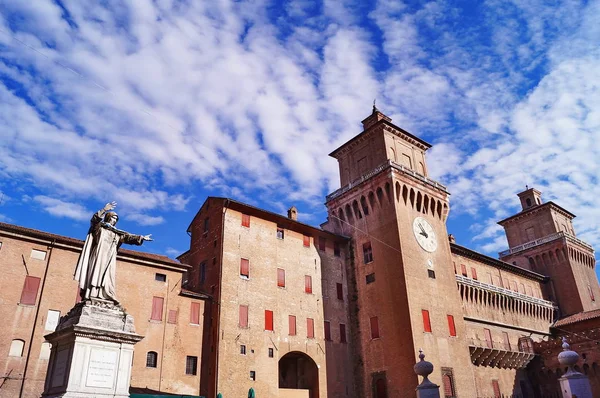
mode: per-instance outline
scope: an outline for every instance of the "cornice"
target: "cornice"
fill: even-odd
[[[553,210],[562,215],[570,219],[577,217],[573,214],[550,200],[549,202],[544,203],[522,211],[512,216],[506,218],[496,223],[502,226],[530,216],[540,212],[547,209]]]

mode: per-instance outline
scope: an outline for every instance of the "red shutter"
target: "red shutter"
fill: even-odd
[[[307,318],[307,338],[314,338],[314,320],[310,318]]]
[[[26,275],[24,284],[20,301],[21,304],[30,305],[36,305],[37,294],[41,279],[37,277],[27,276]]]
[[[494,396],[494,398],[501,398],[501,394],[498,380],[492,380],[492,384]]]
[[[296,334],[296,317],[291,315],[288,316],[289,322],[289,335],[291,336],[295,336]]]
[[[164,298],[160,297],[153,297],[151,319],[154,320],[162,321],[163,312],[163,308]]]
[[[447,315],[447,316],[449,331],[450,336],[456,336],[456,331],[455,326],[454,319],[452,315]]]
[[[265,330],[269,331],[273,331],[273,311],[267,310],[265,310]]]
[[[477,279],[477,274],[476,269],[472,267],[471,269],[472,279],[477,280],[478,278]]]
[[[453,397],[454,395],[452,385],[452,381],[449,374],[443,374],[442,377],[444,393],[445,398],[446,397]]]
[[[199,324],[199,319],[200,319],[199,315],[200,311],[200,303],[191,303],[190,322],[192,324]]]
[[[305,293],[313,294],[312,293],[312,277],[307,275],[305,277]]]
[[[325,340],[327,341],[331,341],[331,335],[330,322],[328,321],[324,321],[324,328]]]
[[[167,322],[171,324],[176,324],[177,322],[177,310],[169,310],[168,315],[168,320]]]
[[[242,226],[245,227],[250,227],[250,216],[246,214],[243,214],[242,217]]]
[[[247,277],[249,277],[249,260],[247,259],[242,258],[240,264],[240,275]]]
[[[346,328],[345,324],[340,324],[340,343],[345,343],[347,342],[346,337]]]
[[[373,339],[378,338],[380,337],[379,332],[378,318],[376,317],[372,317],[370,318],[371,334],[371,338]]]
[[[283,269],[278,268],[277,271],[277,286],[280,287],[285,287],[285,270]]]
[[[429,314],[428,310],[422,310],[422,314],[424,329],[425,332],[431,332],[431,325],[430,321]]]
[[[343,300],[343,287],[341,283],[337,283],[336,285],[337,291],[337,297],[339,300]]]
[[[239,326],[243,328],[247,328],[248,326],[248,306],[246,305],[240,305],[239,308]]]
[[[303,237],[303,246],[306,247],[310,247],[310,237],[305,235]]]
[[[504,342],[504,346],[505,344],[504,350],[509,351],[511,350],[510,340],[507,332],[503,332]]]
[[[467,277],[467,272],[466,265],[462,264],[461,265],[461,272],[463,276]]]
[[[485,338],[486,342],[488,348],[493,348],[493,344],[492,340],[491,333],[490,329],[484,329]]]
[[[588,285],[588,289],[591,301],[595,301],[595,295],[594,295],[592,287]]]

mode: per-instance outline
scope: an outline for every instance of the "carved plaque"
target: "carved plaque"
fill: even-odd
[[[90,354],[90,358],[87,373],[86,387],[113,388],[117,371],[118,363],[118,351],[110,350],[99,348],[92,348]]]

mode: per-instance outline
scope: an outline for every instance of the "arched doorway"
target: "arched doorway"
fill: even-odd
[[[279,361],[279,389],[298,389],[309,390],[309,398],[319,398],[319,387],[318,368],[315,362],[307,355],[301,352],[290,352],[283,356]]]

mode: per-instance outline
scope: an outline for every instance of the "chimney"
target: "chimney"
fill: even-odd
[[[294,206],[292,206],[292,207],[288,209],[287,214],[288,214],[288,218],[292,220],[297,221],[297,213],[298,215],[297,208]]]
[[[456,239],[455,239],[454,235],[450,234],[449,233],[448,238],[450,243],[456,243]]]

